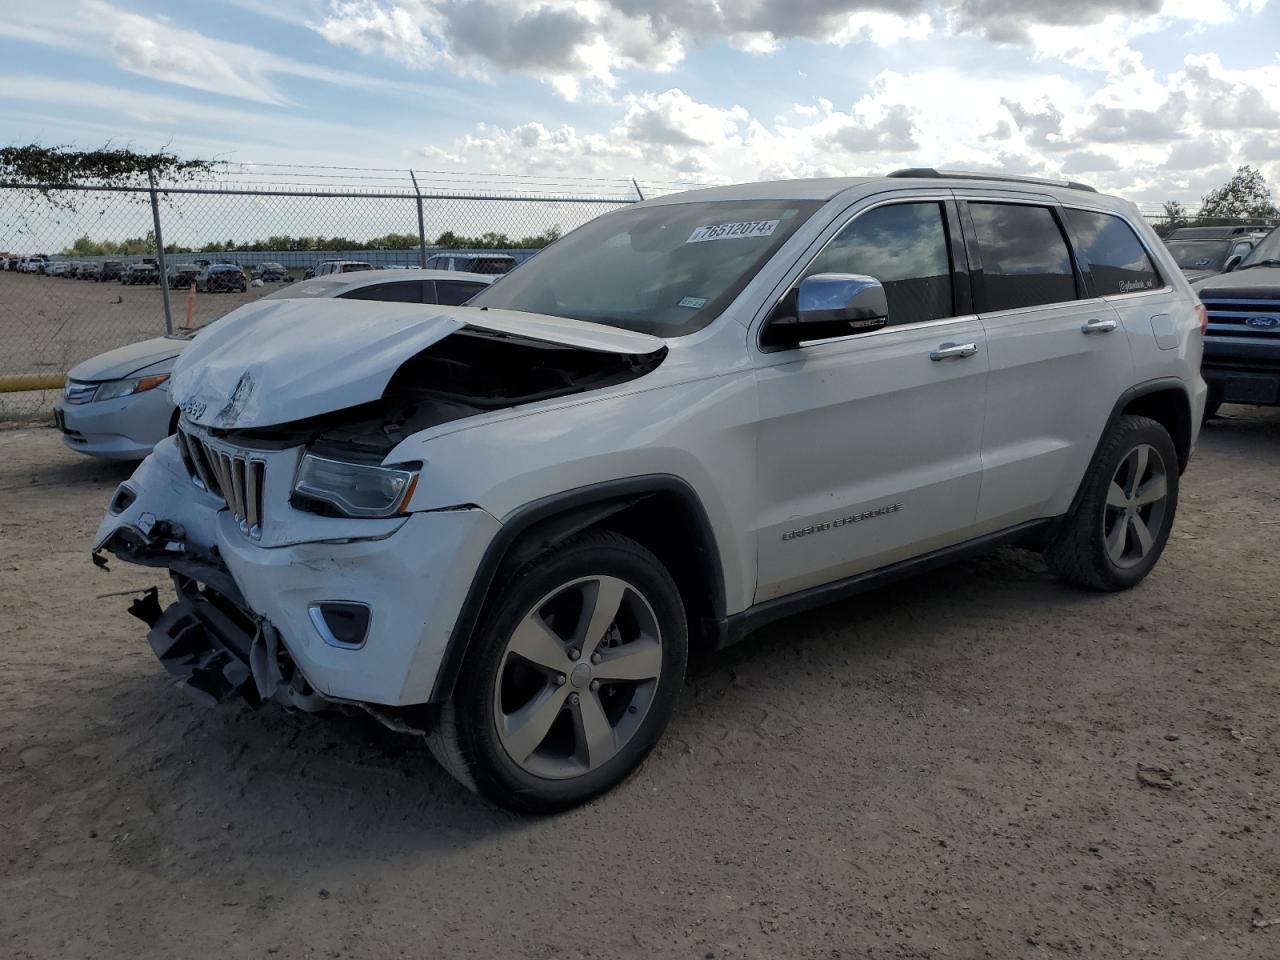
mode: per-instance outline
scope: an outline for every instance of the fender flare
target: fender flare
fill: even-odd
[[[553,494],[519,507],[502,519],[500,529],[486,549],[449,636],[428,703],[441,704],[451,696],[491,589],[504,565],[522,565],[542,551],[654,494],[670,494],[679,498],[694,519],[695,534],[699,538],[708,568],[713,618],[722,623],[726,615],[724,574],[715,534],[703,503],[691,484],[674,475],[655,474],[601,482]]]

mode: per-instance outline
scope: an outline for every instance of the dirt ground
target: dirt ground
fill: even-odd
[[[161,287],[157,285],[123,285],[117,282],[102,283],[6,271],[0,272],[0,342],[6,345],[0,356],[0,375],[63,374],[73,365],[114,347],[165,334]],[[274,283],[250,288],[244,293],[197,293],[194,306],[193,325],[208,323],[235,308],[280,288]],[[175,328],[184,325],[187,319],[187,290],[171,290],[170,295]]]
[[[0,429],[0,929],[10,958],[334,957],[1025,958],[1277,958],[1279,950],[1280,876],[1280,412],[1225,408],[1230,417],[1210,426],[1184,483],[1177,526],[1163,562],[1139,589],[1115,596],[1088,595],[1054,582],[1036,556],[1009,549],[775,626],[695,670],[665,741],[633,779],[590,806],[552,819],[520,819],[490,807],[452,783],[417,741],[386,733],[369,721],[197,706],[168,684],[118,593],[162,581],[154,573],[116,563],[108,574],[91,566],[86,549],[111,490],[129,471],[68,453],[50,429]],[[1169,789],[1139,783],[1139,764],[1170,770]]]

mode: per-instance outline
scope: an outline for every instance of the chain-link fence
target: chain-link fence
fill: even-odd
[[[539,181],[526,178],[429,178],[410,172],[333,174],[283,186],[240,171],[215,182],[124,189],[88,187],[51,191],[0,185],[0,420],[46,417],[68,373],[76,364],[116,347],[209,322],[242,305],[305,276],[326,260],[352,260],[383,268],[422,266],[439,254],[507,254],[519,262],[562,233],[644,196],[635,181]],[[224,261],[240,264],[245,276],[244,290],[208,291],[197,270]]]

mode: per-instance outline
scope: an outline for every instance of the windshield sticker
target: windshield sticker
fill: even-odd
[[[695,297],[684,297],[677,306],[685,308],[699,309],[703,307],[709,302],[707,298]]]
[[[744,238],[768,237],[775,231],[781,221],[776,219],[765,221],[748,221],[707,225],[696,228],[685,243],[691,243]]]

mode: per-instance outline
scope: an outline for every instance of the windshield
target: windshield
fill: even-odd
[[[561,239],[475,297],[468,306],[515,310],[588,321],[661,336],[679,336],[698,330],[715,318],[747,284],[759,268],[822,203],[818,201],[733,200],[697,202],[630,208],[599,217]]]
[[[1261,265],[1269,261],[1271,265],[1280,265],[1280,227],[1271,231],[1242,262],[1241,267]]]
[[[1179,267],[1185,270],[1202,270],[1221,271],[1224,266],[1231,248],[1231,242],[1222,240],[1195,240],[1193,241],[1169,241],[1167,245]]]

